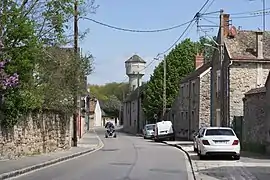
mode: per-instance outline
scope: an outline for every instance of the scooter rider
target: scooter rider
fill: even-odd
[[[107,122],[105,126],[105,128],[110,129],[114,129],[114,127],[113,123],[109,122]]]

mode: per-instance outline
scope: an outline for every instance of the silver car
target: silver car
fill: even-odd
[[[144,126],[143,133],[144,139],[150,139],[154,137],[154,134],[155,124],[147,124]]]

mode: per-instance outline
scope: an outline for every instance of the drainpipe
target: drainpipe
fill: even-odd
[[[213,126],[213,70],[211,67],[210,76],[210,93],[211,91],[210,96],[210,126]]]
[[[227,67],[227,95],[226,93],[227,99],[227,108],[226,106],[227,117],[226,122],[227,120],[227,125],[229,128],[230,124],[230,70],[229,70],[231,65],[233,64],[233,61],[230,60],[230,62]]]

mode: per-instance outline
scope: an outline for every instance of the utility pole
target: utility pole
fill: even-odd
[[[77,147],[77,124],[78,110],[77,105],[78,107],[78,97],[77,90],[78,80],[77,73],[78,69],[77,65],[78,51],[78,2],[79,1],[75,0],[74,5],[74,60],[76,61],[75,66],[75,82],[77,83],[74,83],[74,98],[73,96],[74,104],[74,109],[75,107],[73,114],[73,146],[76,147]]]
[[[137,74],[137,133],[140,133],[140,80],[139,71]]]
[[[266,5],[265,0],[262,0],[263,6],[263,32],[265,32],[266,28],[266,9],[265,11]]]
[[[226,126],[227,124],[227,123],[224,117],[225,110],[224,101],[224,96],[225,94],[223,93],[224,91],[224,76],[223,62],[224,58],[224,24],[225,26],[224,17],[224,11],[222,10],[220,10],[220,41],[219,48],[220,69],[220,80],[221,80],[219,89],[221,93],[220,94],[220,98],[222,98],[223,99],[219,101],[220,103],[220,119],[222,126]]]
[[[166,59],[164,55],[163,66],[163,72],[164,70],[163,77],[163,118],[166,112]]]

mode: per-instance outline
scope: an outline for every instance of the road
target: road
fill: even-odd
[[[100,150],[90,154],[46,168],[15,178],[17,180],[90,180],[162,180],[166,179],[171,180],[187,180],[188,178],[185,162],[184,153],[176,148],[160,143],[156,143],[148,140],[144,140],[143,138],[134,136],[129,136],[125,134],[118,134],[117,139],[110,138],[105,140],[103,130],[100,129],[96,131],[104,143],[104,147]]]

